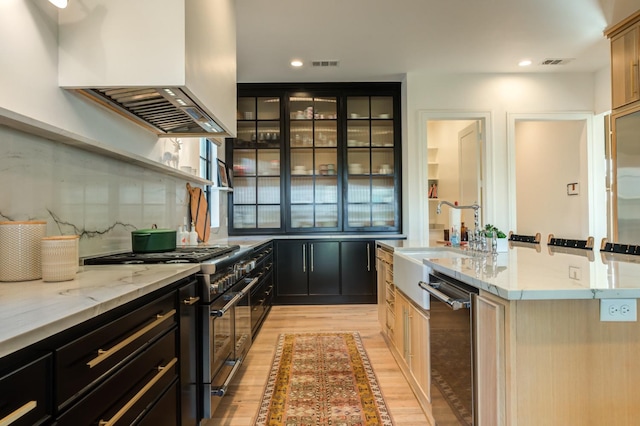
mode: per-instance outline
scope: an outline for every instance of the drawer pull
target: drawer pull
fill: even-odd
[[[0,426],[8,426],[21,418],[37,407],[37,401],[33,400],[28,402],[5,417],[0,420]]]
[[[200,300],[200,297],[196,297],[198,296],[194,297],[190,297],[187,299],[183,300],[183,304],[186,305],[190,306],[193,305]]]
[[[172,318],[175,314],[177,310],[173,309],[163,315],[157,315],[156,320],[136,332],[109,349],[107,350],[98,349],[98,356],[88,362],[87,364],[91,369],[123,348],[160,324],[166,320]]]
[[[158,373],[142,388],[110,419],[106,421],[101,419],[98,424],[100,426],[109,426],[113,425],[139,400],[143,397],[145,393],[149,391],[177,362],[177,358],[174,357],[169,363],[164,366],[157,366]]]

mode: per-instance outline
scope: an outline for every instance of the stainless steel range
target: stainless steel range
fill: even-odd
[[[201,371],[202,418],[210,418],[217,408],[250,348],[255,330],[255,312],[262,301],[252,300],[253,289],[262,285],[271,268],[271,244],[252,250],[234,261],[222,267],[218,264],[215,270],[203,269],[202,273],[196,275],[200,289],[202,301],[200,318],[203,338],[202,343],[203,367]]]

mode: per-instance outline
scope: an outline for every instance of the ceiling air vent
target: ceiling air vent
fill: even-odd
[[[565,59],[559,58],[553,58],[549,59],[546,59],[542,61],[541,65],[564,65],[574,60],[573,58],[563,58]]]
[[[313,61],[312,64],[313,67],[337,67],[339,63],[339,61],[331,60],[333,61]]]

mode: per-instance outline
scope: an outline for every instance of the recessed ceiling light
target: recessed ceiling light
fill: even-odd
[[[532,61],[527,59],[519,62],[518,65],[522,67],[529,66],[532,64]]]
[[[301,67],[303,64],[304,63],[300,60],[292,60],[290,64],[294,67]]]

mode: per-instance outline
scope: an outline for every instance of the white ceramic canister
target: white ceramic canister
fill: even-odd
[[[46,235],[47,221],[6,221],[0,223],[0,281],[26,281],[39,279],[42,277],[41,258],[41,240]]]
[[[41,242],[42,256],[42,279],[46,282],[54,282],[71,280],[75,278],[79,263],[78,244],[80,238],[76,235],[71,235],[67,236],[55,236],[42,238]]]

